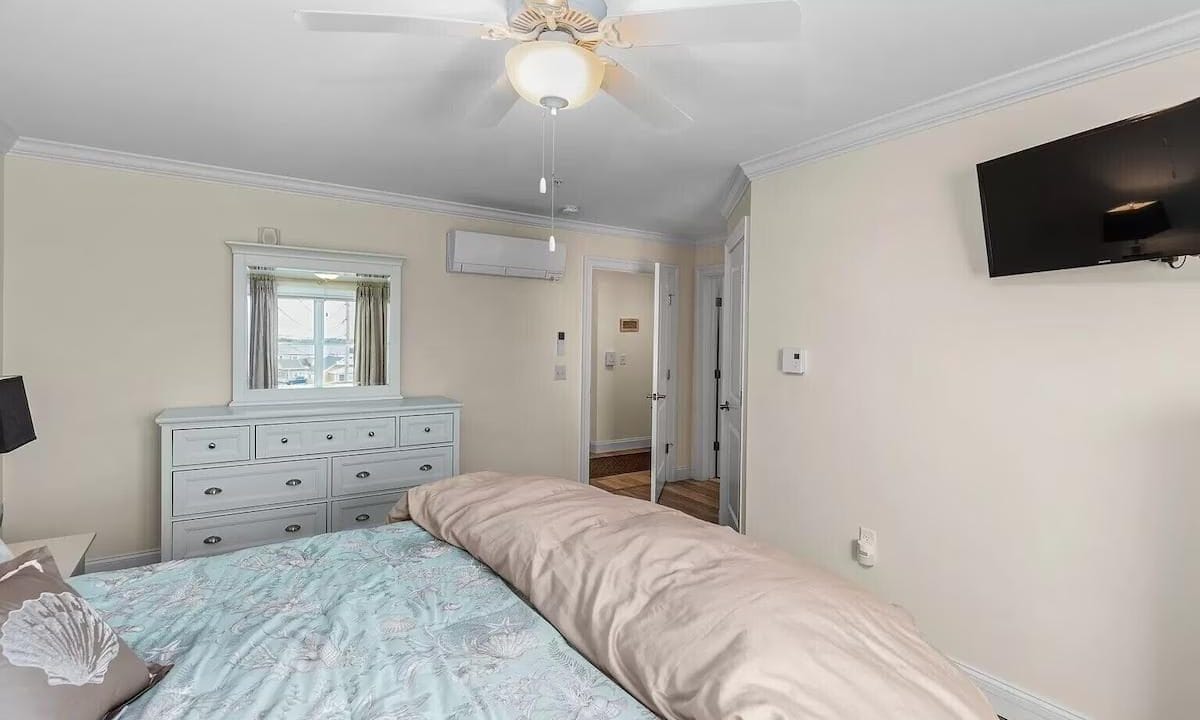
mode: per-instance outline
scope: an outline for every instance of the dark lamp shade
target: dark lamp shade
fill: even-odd
[[[0,453],[7,453],[36,439],[22,376],[1,376],[0,381]]]

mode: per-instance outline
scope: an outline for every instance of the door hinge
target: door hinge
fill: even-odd
[[[721,371],[718,369],[714,371],[714,378],[718,380],[720,380],[722,376],[721,375]]]
[[[720,449],[720,442],[718,441],[714,441],[713,444],[713,450],[715,451],[719,451]]]
[[[674,293],[669,293],[667,297],[668,301],[668,306],[672,306],[673,304]]]
[[[716,307],[723,307],[723,300],[720,296],[715,299],[715,303]]]
[[[671,370],[667,368],[666,373],[666,380],[669,381],[671,380]]]
[[[671,443],[667,443],[665,446],[665,455],[669,455],[672,445]]]

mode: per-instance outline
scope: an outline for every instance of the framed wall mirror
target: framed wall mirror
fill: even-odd
[[[236,242],[228,242],[233,255],[232,405],[401,398],[399,383],[401,273],[404,257],[397,256]]]

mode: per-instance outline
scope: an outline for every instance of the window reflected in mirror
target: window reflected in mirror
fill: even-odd
[[[248,272],[249,384],[250,389],[312,389],[357,387],[386,385],[391,278],[387,276],[280,268],[250,267]]]

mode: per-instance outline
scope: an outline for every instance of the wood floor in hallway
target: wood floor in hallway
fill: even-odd
[[[702,520],[713,523],[718,523],[719,482],[715,480],[705,481],[689,481],[669,482],[663,490],[660,500],[662,505],[675,509]],[[643,500],[650,501],[650,474],[648,470],[596,478],[591,479],[591,485],[612,493]]]

